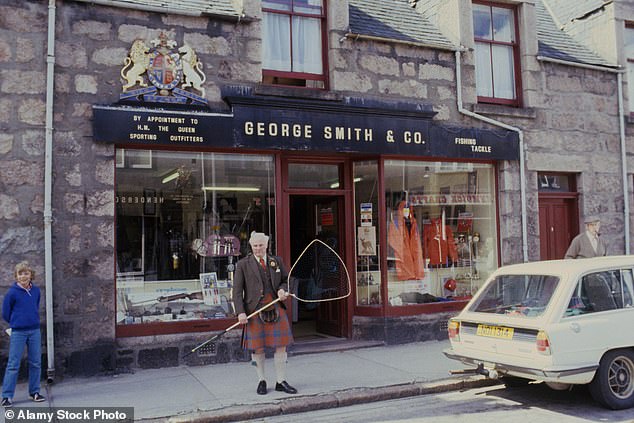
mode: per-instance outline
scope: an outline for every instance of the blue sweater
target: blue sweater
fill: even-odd
[[[2,309],[2,316],[4,320],[8,322],[10,327],[17,330],[28,330],[40,328],[39,310],[40,300],[40,289],[32,283],[30,290],[23,289],[16,281],[8,290],[4,298]]]

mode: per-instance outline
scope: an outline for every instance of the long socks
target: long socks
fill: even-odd
[[[287,354],[285,348],[277,348],[274,355],[274,360],[276,372],[277,382],[280,383],[286,380],[286,374]]]
[[[265,369],[264,365],[265,359],[265,353],[263,352],[261,353],[252,353],[252,364],[255,365],[257,374],[259,381],[264,381],[265,379]]]

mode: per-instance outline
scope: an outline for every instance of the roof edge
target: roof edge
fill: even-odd
[[[402,40],[391,38],[355,33],[347,31],[341,39],[340,37],[340,43],[345,39],[360,40],[377,41],[401,44],[419,47],[424,47],[438,49],[455,52],[456,51],[462,51],[463,48],[452,45],[450,46],[441,44]]]
[[[571,66],[589,69],[614,73],[622,73],[626,71],[626,69],[618,65],[596,65],[580,62],[569,61],[560,59],[553,58],[546,56],[541,55],[537,55],[536,58],[538,61],[551,62],[553,63]]]
[[[224,14],[205,12],[205,10],[193,10],[182,8],[177,8],[165,6],[154,6],[126,1],[120,0],[74,0],[72,1],[120,8],[138,10],[161,13],[200,17],[205,16],[215,17],[221,19],[236,21],[252,21],[252,17],[248,17],[243,13],[235,12],[235,14]]]

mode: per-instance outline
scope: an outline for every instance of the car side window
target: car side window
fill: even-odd
[[[582,277],[574,291],[565,314],[567,316],[612,310],[625,307],[630,307],[632,304],[632,274],[630,269],[623,270],[617,269],[618,270],[603,271],[589,274]]]
[[[634,307],[634,278],[632,273],[632,269],[625,269],[621,271],[622,278],[623,298],[623,307]]]

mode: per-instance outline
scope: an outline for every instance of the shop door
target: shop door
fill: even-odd
[[[289,237],[290,241],[291,260],[294,264],[306,246],[314,239],[319,239],[327,244],[342,257],[344,249],[342,243],[343,239],[341,235],[343,218],[341,214],[343,201],[342,196],[291,195],[289,199],[290,225]],[[313,334],[321,334],[339,337],[344,336],[343,331],[344,301],[328,301],[317,303],[307,303],[297,300],[293,305],[293,331],[296,338]],[[310,279],[309,275],[305,275],[298,282],[298,296],[302,298],[302,291],[309,289]]]
[[[540,256],[541,260],[562,259],[572,239],[577,234],[576,200],[569,198],[544,198],[540,196],[539,203],[540,245]]]

